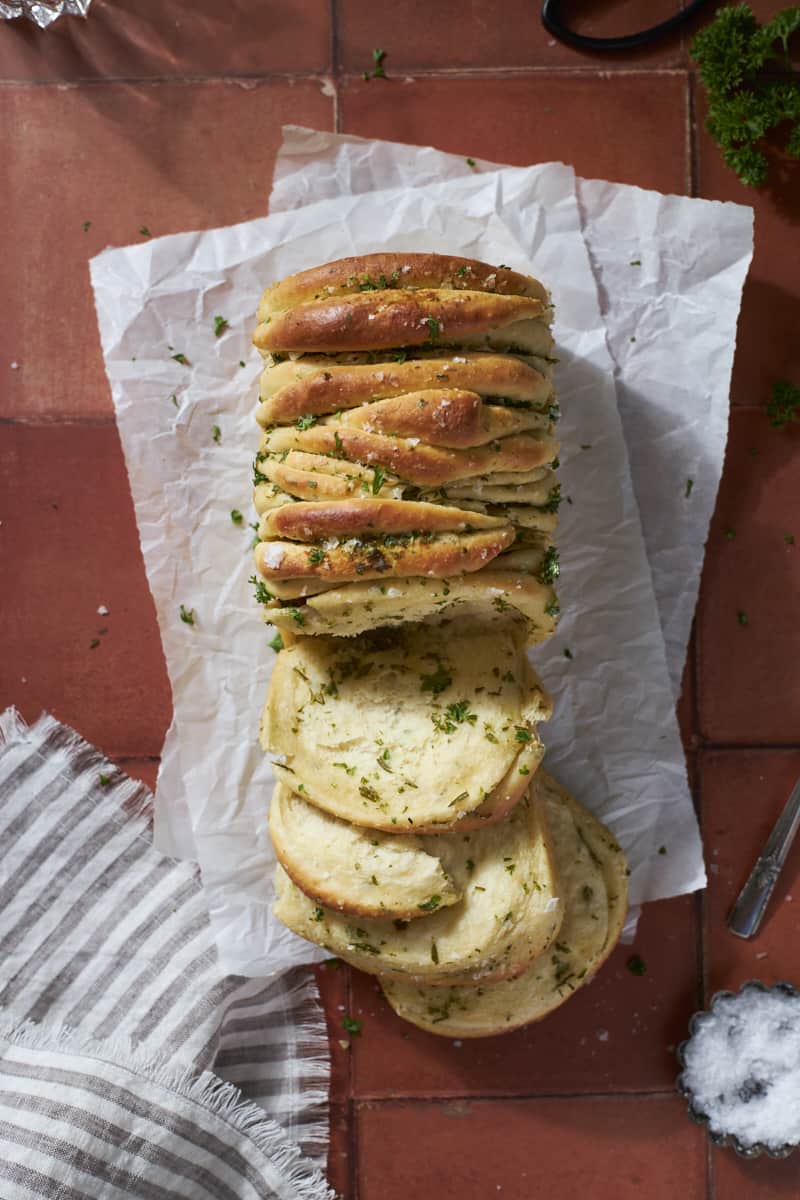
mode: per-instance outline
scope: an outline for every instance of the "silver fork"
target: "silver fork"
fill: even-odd
[[[750,938],[756,934],[800,824],[800,778],[794,786],[750,875],[729,914],[727,923],[730,931],[741,938]]]

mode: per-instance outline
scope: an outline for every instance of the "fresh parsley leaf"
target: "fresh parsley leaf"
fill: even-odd
[[[770,425],[776,428],[781,428],[800,417],[800,388],[788,381],[782,379],[776,381],[773,385],[771,398],[766,407],[766,412]]]
[[[643,264],[641,264],[641,260],[637,259],[635,260],[631,260],[629,264],[630,266],[635,267],[639,267]]]
[[[691,478],[687,478],[685,488],[685,498],[689,498],[691,494],[694,484],[694,480]]]
[[[300,431],[306,430],[313,426],[317,421],[317,417],[311,414],[304,414],[297,418],[295,422],[296,428]]]
[[[372,56],[374,65],[372,71],[364,71],[361,78],[365,81],[375,78],[387,78],[383,64],[387,53],[384,49],[376,48],[372,52]]]
[[[112,779],[111,775],[100,773],[98,777],[98,780],[101,787],[108,787],[111,783]]]
[[[151,232],[147,226],[142,225],[139,230],[141,236],[150,238],[152,236]]]
[[[277,652],[278,652],[284,648],[284,641],[279,630],[270,641],[269,644],[270,648]]]
[[[557,550],[554,546],[550,546],[545,553],[537,576],[540,582],[544,584],[551,584],[560,574],[559,556]]]
[[[172,359],[180,364],[186,366],[190,366],[189,361],[185,354],[178,352],[180,353],[173,353],[171,356]]]
[[[762,26],[746,3],[718,9],[715,20],[696,36],[690,47],[691,56],[699,65],[699,74],[708,94],[707,129],[720,148],[724,160],[746,186],[759,186],[767,182],[768,160],[759,146],[770,132],[784,122],[792,122],[784,148],[791,157],[800,157],[800,86],[796,74],[777,74],[773,65],[776,59],[788,67],[788,39],[800,30],[800,7],[790,7]],[[781,43],[782,55],[775,43]]]
[[[254,597],[257,602],[261,604],[268,604],[272,597],[263,580],[260,580],[254,575],[247,580],[254,586]]]
[[[527,728],[518,726],[515,729],[515,739],[518,743],[527,744],[533,740],[533,735]]]
[[[195,625],[195,609],[188,609],[181,603],[179,611],[181,621],[186,624],[191,626]]]
[[[359,1020],[347,1015],[342,1018],[342,1026],[349,1035],[354,1036],[360,1035],[363,1023]]]
[[[452,685],[452,678],[441,663],[438,663],[435,671],[431,673],[420,675],[422,692],[431,691],[435,697]]]
[[[83,222],[83,226],[82,227],[84,232],[88,232],[89,229],[91,225],[91,221],[87,221],[89,220]]]
[[[214,317],[214,329],[215,337],[219,338],[229,327],[229,322],[223,317],[218,315]]]
[[[569,660],[573,660],[573,655],[570,649],[564,646],[563,653],[564,657]]]
[[[417,906],[421,911],[428,912],[433,912],[440,906],[441,900],[441,895],[433,895]]]
[[[638,954],[633,954],[627,961],[626,965],[631,974],[638,976],[646,975],[647,969],[645,962]]]
[[[221,440],[221,428],[216,424],[212,426],[212,440],[217,444],[219,444]]]
[[[735,530],[731,528],[728,528],[725,533],[726,540],[734,540],[736,536]]]
[[[89,646],[90,649],[94,649],[100,646],[100,638],[95,638],[90,641]]]
[[[438,339],[440,332],[440,323],[436,318],[430,317],[425,320],[429,330],[429,340],[432,342]]]
[[[243,522],[243,514],[239,510],[235,509],[230,512],[231,521],[235,525],[241,525]]]
[[[477,165],[475,158],[467,157],[465,161],[471,169],[475,170]]]
[[[376,496],[380,493],[384,483],[386,475],[384,470],[379,466],[373,467],[373,478],[371,488],[372,494]]]
[[[795,536],[792,534],[785,534],[783,540],[786,545],[795,545]]]
[[[737,613],[737,621],[740,626],[745,627],[749,625],[749,619],[746,612],[740,609]]]

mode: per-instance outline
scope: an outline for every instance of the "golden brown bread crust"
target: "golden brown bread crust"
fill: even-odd
[[[303,415],[318,415],[350,409],[365,403],[437,387],[447,387],[475,392],[484,397],[498,396],[539,407],[546,406],[552,392],[551,381],[533,366],[518,358],[482,352],[470,352],[462,355],[425,357],[400,363],[391,361],[372,364],[339,365],[334,361],[318,364],[312,361],[288,361],[266,368],[261,378],[261,402],[256,418],[263,427],[292,422]]]
[[[293,496],[309,501],[360,496],[366,493],[372,496],[402,498],[402,489],[391,475],[377,480],[373,469],[341,459],[291,450],[285,457],[261,459],[257,468],[270,482],[257,485],[254,497],[256,509],[260,514],[279,503],[284,503]],[[291,493],[280,500],[281,493]]]
[[[392,289],[309,301],[275,314],[257,327],[252,341],[261,351],[317,353],[388,349],[394,347],[452,344],[548,316],[548,305],[541,299],[525,296],[441,289],[406,291]]]
[[[484,446],[461,450],[415,444],[413,439],[394,438],[347,427],[318,424],[302,430],[292,427],[281,427],[265,434],[262,445],[270,453],[298,450],[344,458],[365,465],[378,465],[412,484],[434,488],[453,481],[494,472],[526,472],[549,463],[556,457],[559,447],[557,440],[549,435],[518,434]]]
[[[324,423],[336,426],[359,427],[365,431],[409,438],[419,438],[428,444],[452,448],[471,448],[520,432],[533,429],[546,430],[549,425],[548,416],[531,411],[484,404],[477,393],[454,389],[427,389],[363,405],[333,417],[324,418]]]
[[[371,254],[344,258],[294,274],[268,287],[263,294],[258,309],[258,320],[263,321],[269,316],[304,302],[323,297],[397,288],[411,289],[444,287],[453,290],[466,289],[508,295],[532,296],[544,302],[548,299],[546,289],[536,279],[503,267],[495,267],[473,259],[429,253],[409,253],[379,252]]]
[[[343,502],[325,501],[289,504],[270,512],[262,523],[260,536],[265,539],[276,537],[306,542],[319,541],[332,537],[354,537],[370,533],[455,532],[502,527],[510,524],[501,519],[442,505],[414,501],[355,498]]]
[[[255,551],[256,568],[266,581],[310,577],[329,582],[340,582],[380,578],[395,575],[419,575],[437,578],[479,570],[509,546],[514,538],[514,530],[509,526],[472,533],[458,534],[447,533],[401,543],[388,544],[386,540],[343,543],[324,550],[289,541],[260,542]]]

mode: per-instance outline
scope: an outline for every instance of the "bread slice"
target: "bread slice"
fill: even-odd
[[[536,725],[550,714],[550,705],[511,627],[498,625],[475,637],[471,631],[410,626],[348,640],[330,637],[304,638],[278,655],[262,719],[261,746],[279,756],[276,773],[291,787],[333,815],[373,828],[409,832],[435,825],[450,826],[481,806],[505,777],[521,749],[536,742]]]
[[[342,412],[370,403],[438,387],[467,390],[480,396],[501,398],[521,407],[541,411],[548,409],[552,395],[552,383],[548,373],[517,357],[480,352],[469,352],[462,355],[423,354],[410,359],[403,354],[375,363],[346,363],[335,357],[318,357],[290,360],[266,367],[260,379],[260,404],[256,413],[259,424],[265,428],[278,424],[290,424],[301,418]]]
[[[405,983],[388,976],[381,982],[389,1003],[400,1016],[423,1029],[445,1037],[480,1037],[506,1032],[546,1016],[592,978],[616,945],[624,924],[627,902],[627,870],[624,855],[608,830],[543,771],[538,772],[533,787],[546,801],[564,916],[557,941],[516,978],[497,983],[444,989]]]
[[[529,573],[503,569],[500,557],[478,572],[442,580],[423,577],[393,578],[385,582],[379,580],[354,582],[324,590],[322,584],[309,588],[306,580],[290,581],[299,585],[284,595],[309,598],[299,607],[273,605],[265,609],[265,619],[280,629],[305,635],[334,633],[340,637],[354,637],[368,630],[414,622],[438,625],[457,616],[461,623],[480,616],[485,622],[514,626],[530,645],[541,642],[554,633],[559,606],[553,588]],[[279,589],[272,582],[269,589],[280,597]]]
[[[434,840],[415,835],[395,836],[353,825],[319,809],[279,781],[270,800],[269,830],[279,862],[293,882],[313,901],[339,912],[365,917],[384,917],[410,920],[424,917],[431,909],[455,904],[464,894],[435,852]]]
[[[528,795],[504,821],[472,834],[437,835],[425,841],[463,891],[462,899],[447,907],[441,906],[435,894],[426,902],[431,913],[409,922],[370,918],[350,918],[314,902],[278,868],[276,915],[292,930],[368,972],[398,979],[423,980],[430,984],[468,983],[473,986],[482,980],[512,978],[553,942],[561,923],[562,912],[554,870],[544,801]]]

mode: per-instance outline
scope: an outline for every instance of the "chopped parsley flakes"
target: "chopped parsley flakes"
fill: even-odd
[[[181,621],[186,624],[191,626],[195,626],[195,609],[188,609],[182,604],[180,604],[179,612]]]
[[[214,329],[215,337],[219,338],[229,327],[229,323],[223,316],[218,315],[214,317]]]

